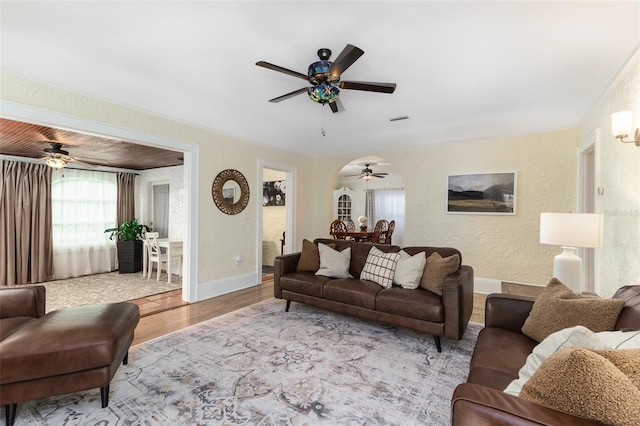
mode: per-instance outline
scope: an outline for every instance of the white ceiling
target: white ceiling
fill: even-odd
[[[467,139],[491,137],[577,127],[640,45],[640,1],[501,1],[432,1],[256,1],[140,1],[136,2],[96,1],[1,1],[1,70],[255,142],[315,156],[337,153],[371,154],[383,149]],[[343,90],[340,97],[346,111],[335,115],[303,94],[280,103],[268,103],[270,99],[305,86],[305,81],[254,65],[261,59],[305,74],[309,64],[317,60],[316,51],[323,47],[331,48],[334,60],[347,43],[360,47],[366,53],[341,76],[345,80],[398,83],[394,95]],[[390,122],[388,118],[409,115],[409,120]]]

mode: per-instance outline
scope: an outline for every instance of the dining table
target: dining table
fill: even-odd
[[[167,267],[168,283],[171,283],[171,264],[172,252],[174,256],[176,252],[182,253],[183,243],[182,239],[158,238],[158,246],[166,249],[167,261]],[[147,241],[146,238],[143,242],[143,261],[142,276],[145,277],[146,276],[148,261],[148,248]]]
[[[374,233],[373,231],[359,230],[351,230],[353,231],[340,232],[339,234],[352,239],[358,242],[371,241]],[[335,237],[335,232],[331,235]]]

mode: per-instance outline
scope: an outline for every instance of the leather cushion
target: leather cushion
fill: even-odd
[[[291,292],[321,298],[323,297],[323,288],[325,284],[334,278],[316,275],[312,272],[296,272],[283,275],[280,279],[280,286],[282,290],[287,290]]]
[[[417,289],[406,289],[395,287],[381,290],[376,297],[376,308],[379,312],[383,312],[409,318],[435,322],[444,322],[444,307],[442,302],[442,298],[430,292]]]
[[[478,337],[471,362],[471,368],[482,367],[504,372],[517,378],[519,370],[525,363],[528,356],[533,350],[537,343],[521,333],[494,327],[489,327],[481,330]]]
[[[491,368],[483,367],[475,367],[470,370],[467,380],[468,383],[472,383],[480,385],[500,391],[506,388],[513,380],[517,379],[518,376],[507,372],[495,370]]]
[[[139,320],[139,309],[137,305],[129,303],[105,304],[81,306],[54,311],[22,327],[0,343],[0,383],[4,384],[48,377],[104,367],[111,365],[116,355],[129,340]]]
[[[355,279],[335,279],[324,285],[324,297],[325,299],[339,302],[372,310],[376,310],[376,295],[383,289],[379,285],[370,281]]]

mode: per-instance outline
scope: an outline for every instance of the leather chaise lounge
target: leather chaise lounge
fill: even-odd
[[[0,405],[5,406],[6,424],[11,426],[15,420],[18,403],[100,387],[103,408],[108,405],[109,385],[121,362],[127,364],[129,350],[139,318],[139,307],[130,303],[118,303],[80,306],[55,311],[45,314],[45,286],[29,286],[0,289]]]
[[[297,272],[296,268],[301,256],[301,252],[276,257],[274,264],[274,297],[287,300],[287,311],[291,301],[300,302],[336,312],[407,328],[433,335],[438,352],[441,352],[441,337],[457,340],[461,339],[468,324],[473,308],[473,269],[466,265],[459,266],[457,271],[447,276],[444,283],[442,296],[421,288],[411,290],[398,287],[384,288],[373,282],[359,279],[370,250],[374,246],[386,253],[401,251],[400,246],[359,243],[346,240],[316,239],[313,243],[335,244],[335,249],[339,251],[351,246],[351,255],[349,272],[354,278],[333,278],[316,275],[312,272]],[[407,247],[402,249],[412,256],[424,250],[426,257],[437,251],[444,258],[458,254],[462,264],[461,252],[452,248],[420,247]]]

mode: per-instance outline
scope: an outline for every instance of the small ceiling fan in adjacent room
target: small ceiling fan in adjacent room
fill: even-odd
[[[356,177],[363,180],[368,181],[373,177],[381,178],[385,178],[388,174],[388,173],[381,172],[383,173],[374,173],[372,169],[368,167],[371,165],[367,163],[361,173],[362,174],[354,175],[347,175],[347,177]]]
[[[86,168],[94,169],[95,166],[82,161],[77,158],[70,156],[68,151],[62,149],[63,145],[62,143],[52,141],[48,141],[52,146],[43,150],[46,154],[42,158],[46,165],[55,169],[64,168],[68,163],[73,162]]]
[[[364,51],[348,43],[334,62],[328,60],[333,52],[327,48],[320,48],[317,53],[320,60],[309,65],[307,75],[260,60],[256,65],[293,76],[307,81],[312,87],[305,87],[272,99],[268,102],[279,102],[301,94],[306,93],[315,102],[329,105],[334,114],[344,110],[339,99],[341,89],[366,91],[392,94],[396,87],[396,83],[388,83],[353,81],[341,81],[341,74],[363,55]]]

